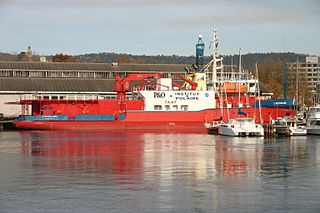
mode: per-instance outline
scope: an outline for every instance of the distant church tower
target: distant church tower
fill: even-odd
[[[26,57],[27,62],[28,61],[32,61],[32,51],[30,46],[29,45],[27,50]]]

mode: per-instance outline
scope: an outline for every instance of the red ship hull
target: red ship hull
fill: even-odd
[[[269,123],[279,117],[295,115],[295,112],[290,104],[285,101],[279,101],[271,107],[261,104],[261,97],[258,105],[256,96],[249,96],[245,94],[237,95],[230,95],[223,98],[219,99],[216,92],[205,90],[201,91],[189,90],[140,90],[139,93],[127,98],[125,94],[129,87],[128,81],[117,78],[116,89],[118,95],[116,100],[102,100],[91,98],[90,100],[82,99],[71,100],[67,98],[25,100],[21,100],[18,104],[23,105],[26,110],[25,116],[20,116],[14,123],[17,128],[24,129],[59,130],[87,130],[85,129],[106,130],[122,129],[129,130],[159,130],[201,132],[207,131],[204,124],[220,120],[227,122],[229,119],[244,116],[254,118],[257,123]],[[129,75],[129,79],[136,78],[140,79],[151,75],[134,74],[133,77]]]
[[[229,118],[234,118],[239,117],[237,109],[231,109],[222,111],[219,109],[210,109],[194,112],[190,111],[184,112],[148,112],[140,110],[127,111],[124,120],[109,120],[111,121],[95,120],[51,120],[15,121],[15,127],[22,129],[60,130],[80,130],[78,129],[86,130],[90,129],[101,130],[158,130],[200,132],[205,132],[206,130],[204,123],[222,119],[227,122],[229,113]],[[273,119],[287,115],[291,116],[295,114],[294,110],[286,108],[272,108],[265,107],[261,109],[262,115],[262,123],[269,123]],[[259,109],[250,107],[251,108],[243,108],[242,111],[246,113],[248,117],[253,117],[260,123]]]

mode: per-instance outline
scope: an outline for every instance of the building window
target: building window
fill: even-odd
[[[29,76],[29,72],[27,71],[16,71],[15,74],[16,77],[28,77]]]
[[[71,72],[65,71],[62,73],[62,77],[78,77],[78,72]]]
[[[48,73],[48,77],[54,77],[52,78],[58,77],[62,77],[62,72],[56,71],[49,71]]]
[[[164,73],[163,76],[163,78],[168,78],[168,73]]]
[[[175,111],[179,110],[178,109],[178,106],[177,105],[173,105],[172,109]]]
[[[30,71],[29,73],[29,77],[32,77],[39,78],[37,77],[41,78],[46,77],[46,72],[44,71]]]
[[[170,111],[170,105],[165,105],[165,107],[166,111]]]
[[[0,73],[1,77],[13,77],[13,71],[9,71],[7,70],[5,71],[1,71]]]
[[[96,78],[109,78],[109,73],[107,72],[96,72],[95,75]]]
[[[84,78],[94,78],[94,72],[79,72],[79,77]]]

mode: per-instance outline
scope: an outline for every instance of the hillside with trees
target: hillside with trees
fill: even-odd
[[[255,73],[255,64],[258,63],[259,77],[260,81],[264,83],[274,94],[274,98],[283,98],[283,87],[285,63],[294,62],[297,60],[304,61],[307,55],[293,53],[287,52],[289,53],[252,53],[241,55],[241,63],[243,68],[250,71],[251,73]],[[46,56],[47,61],[58,62],[68,62],[91,63],[111,63],[116,62],[119,64],[186,64],[190,65],[196,62],[195,56],[183,56],[173,55],[169,56],[161,55],[154,56],[110,53],[103,52],[105,53],[92,53],[88,54],[71,56],[71,55],[58,54],[51,56]],[[288,90],[289,88],[288,97],[294,97],[296,90],[296,86],[295,84],[296,80],[295,75],[289,72],[288,75]],[[21,53],[16,55],[14,54],[0,53],[0,61],[20,61],[25,59],[21,57]],[[237,66],[239,63],[239,55],[228,55],[223,56],[225,65],[232,65]],[[307,88],[303,83],[299,83],[299,93],[303,95],[307,98],[308,93]],[[205,64],[210,61],[210,57],[208,56],[203,59]],[[33,59],[40,58],[34,55]]]

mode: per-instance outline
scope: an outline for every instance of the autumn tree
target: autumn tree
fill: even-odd
[[[259,80],[266,85],[267,88],[274,94],[274,98],[282,98],[284,97],[283,92],[283,75],[284,63],[279,60],[274,60],[270,57],[263,62],[259,64],[258,63],[259,76]]]
[[[62,54],[57,54],[53,56],[52,61],[55,62],[75,62],[75,57],[74,57],[70,55],[65,55],[61,53]]]
[[[134,63],[134,59],[132,58],[128,58],[120,57],[122,58],[118,58],[117,61],[118,64],[133,64]]]

